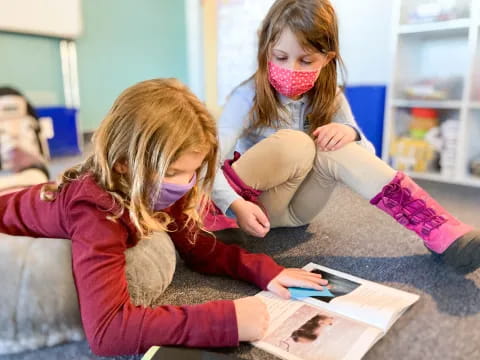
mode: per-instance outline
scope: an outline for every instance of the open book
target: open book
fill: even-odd
[[[256,294],[266,303],[270,317],[270,324],[265,337],[261,340],[252,344],[285,360],[349,359],[361,359],[365,354],[389,329],[398,318],[414,303],[418,300],[419,296],[359,278],[312,263],[304,266],[305,270],[321,273],[323,277],[329,281],[330,295],[286,300],[266,291]]]

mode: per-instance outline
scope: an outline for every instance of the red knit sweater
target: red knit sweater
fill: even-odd
[[[0,198],[0,232],[8,234],[71,239],[73,272],[78,295],[82,320],[85,333],[93,352],[99,355],[110,356],[121,354],[143,353],[152,345],[179,345],[205,347],[238,345],[238,332],[233,301],[219,300],[197,305],[179,306],[161,306],[154,308],[135,306],[130,301],[125,274],[125,250],[138,242],[135,228],[129,219],[128,210],[115,222],[108,220],[107,216],[114,207],[112,197],[95,183],[91,176],[85,176],[63,187],[53,202],[42,201],[39,196],[40,184]],[[236,246],[226,245],[205,234],[200,234],[193,246],[188,239],[192,236],[186,229],[169,233],[177,250],[188,266],[197,271],[208,274],[223,274],[253,283],[263,289],[283,268],[265,254],[251,254]],[[181,230],[184,218],[178,206],[173,206],[170,212],[175,219],[175,227]]]

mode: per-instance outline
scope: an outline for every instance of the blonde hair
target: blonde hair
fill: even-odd
[[[157,212],[153,210],[152,195],[158,194],[158,183],[162,181],[169,166],[185,153],[192,151],[206,151],[207,155],[200,169],[197,170],[197,183],[184,199],[183,212],[187,217],[187,224],[202,226],[200,213],[207,202],[207,195],[211,189],[217,163],[218,142],[215,122],[204,106],[187,88],[175,79],[156,79],[141,82],[125,90],[115,101],[112,107],[93,136],[93,154],[82,163],[65,171],[57,184],[57,191],[63,186],[79,178],[84,174],[92,174],[98,184],[113,196],[120,207],[120,211],[112,216],[112,220],[119,218],[127,207],[131,219],[141,236],[148,236],[153,230],[167,230],[172,220],[165,212]],[[52,200],[52,188],[47,186],[43,190],[41,196],[44,200]],[[123,176],[114,170],[115,164],[127,164],[128,170]]]
[[[256,93],[250,114],[250,118],[254,129],[261,127],[278,127],[281,123],[280,112],[285,110],[268,79],[268,62],[273,47],[284,30],[288,28],[295,34],[304,48],[321,52],[328,55],[331,59],[321,72],[314,86],[306,95],[309,101],[311,112],[307,115],[310,133],[318,127],[330,123],[337,109],[337,105],[335,101],[337,93],[337,70],[338,66],[344,73],[344,67],[339,51],[339,42],[337,18],[334,9],[328,0],[277,0],[271,7],[262,24],[259,35],[258,54],[258,68],[253,77],[255,81]]]

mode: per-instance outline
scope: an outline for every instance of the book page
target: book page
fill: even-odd
[[[264,291],[256,295],[266,303],[270,317],[269,329],[263,339],[252,344],[281,358],[289,360],[343,359],[348,360],[361,359],[368,350],[383,334],[381,330],[360,322],[330,311],[324,310],[297,300],[284,300],[269,292]]]
[[[303,299],[307,303],[335,312],[336,312],[379,328],[386,332],[401,315],[410,306],[418,300],[419,296],[369,281],[312,263],[304,267],[306,270],[321,273],[323,277],[329,280],[329,288],[331,293],[335,295],[334,298],[314,297]]]

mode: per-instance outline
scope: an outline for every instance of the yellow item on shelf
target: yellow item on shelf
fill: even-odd
[[[405,137],[401,137],[392,142],[390,148],[390,154],[392,161],[392,167],[398,170],[403,171],[425,172],[428,171],[435,154],[435,150],[431,144],[426,141],[422,140]]]

